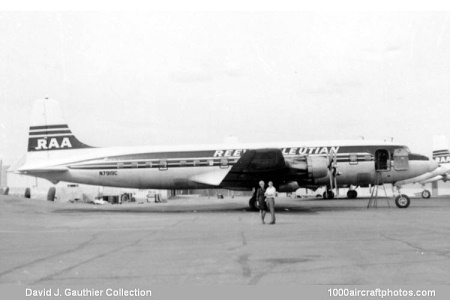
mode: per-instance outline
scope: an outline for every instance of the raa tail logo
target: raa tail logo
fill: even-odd
[[[435,156],[434,159],[436,162],[441,163],[450,163],[450,156]]]
[[[35,147],[35,150],[44,150],[57,149],[68,148],[72,148],[72,145],[68,137],[64,137],[59,143],[57,138],[46,138],[38,139],[37,142],[37,147]]]

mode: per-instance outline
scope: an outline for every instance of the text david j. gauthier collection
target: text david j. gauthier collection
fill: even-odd
[[[37,289],[25,288],[25,295],[28,297],[58,297],[62,296],[71,297],[105,297],[103,296],[111,297],[151,297],[152,295],[151,290],[141,289],[108,288],[104,289],[92,289],[84,288],[80,289],[62,288]]]

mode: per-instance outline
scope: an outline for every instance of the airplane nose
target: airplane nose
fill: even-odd
[[[427,163],[423,164],[422,164],[428,172],[432,172],[433,171],[440,166],[439,165],[435,160],[434,160],[424,155],[414,153],[410,153],[409,156],[409,160],[414,161],[422,161]]]
[[[429,171],[430,172],[434,170],[439,167],[439,166],[438,162],[433,159],[429,160],[429,165],[428,163]]]

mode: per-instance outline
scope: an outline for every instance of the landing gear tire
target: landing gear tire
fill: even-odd
[[[431,195],[430,191],[426,190],[425,189],[422,193],[422,198],[427,199],[428,199],[432,196]]]
[[[129,195],[125,194],[124,194],[122,195],[121,196],[121,203],[130,201],[130,199]]]
[[[350,199],[354,199],[357,198],[357,191],[355,190],[349,190],[347,193],[347,197]]]
[[[403,194],[401,194],[395,198],[395,203],[398,208],[407,208],[410,204],[410,198],[407,196]]]
[[[323,193],[323,198],[326,199],[334,199],[334,192],[333,192],[330,190]]]

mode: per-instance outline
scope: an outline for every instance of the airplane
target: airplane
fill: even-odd
[[[385,141],[381,142],[364,140],[353,141],[299,142],[260,144],[249,144],[186,146],[112,147],[108,148],[93,147],[82,142],[74,135],[63,117],[57,101],[46,98],[35,101],[29,130],[28,149],[25,163],[13,171],[27,175],[44,178],[55,184],[60,181],[83,184],[143,189],[205,189],[220,188],[249,191],[258,186],[259,180],[272,181],[278,192],[293,192],[302,187],[314,190],[323,186],[328,187],[324,195],[328,200],[335,197],[333,190],[338,187],[367,186],[385,183],[402,184],[406,180],[420,176],[431,178],[439,164],[423,155],[411,153],[407,146]],[[401,194],[394,199],[398,208],[407,208],[410,204],[410,198]],[[348,198],[357,198],[357,191],[351,188],[347,194]],[[255,201],[252,197],[248,203],[254,209]]]
[[[426,183],[431,183],[436,182],[441,180],[445,182],[450,179],[450,153],[448,145],[446,138],[442,135],[443,136],[435,136],[433,140],[433,148],[432,157],[439,165],[437,170],[440,170],[439,175],[423,180],[418,182],[424,187]],[[424,189],[421,194],[423,198],[427,199],[431,197],[430,190]]]

